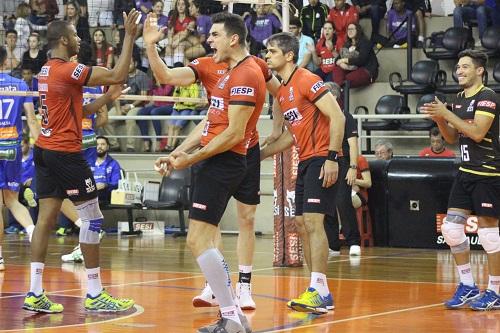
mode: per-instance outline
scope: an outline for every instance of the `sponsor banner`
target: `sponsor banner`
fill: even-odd
[[[297,149],[293,145],[292,148],[283,153],[283,180],[284,189],[283,191],[286,195],[284,202],[284,226],[285,248],[285,259],[284,266],[294,267],[298,266],[302,266],[302,260],[303,256],[301,243],[296,229],[295,220],[295,184],[297,176],[298,163],[299,161]]]

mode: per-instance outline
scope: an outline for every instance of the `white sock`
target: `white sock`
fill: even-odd
[[[464,284],[471,287],[475,285],[470,263],[463,265],[457,265],[458,274],[459,272],[460,282]]]
[[[252,271],[252,266],[239,265],[239,272],[242,273],[251,273]]]
[[[0,244],[0,257],[2,257],[2,247]],[[2,232],[1,230],[0,232]]]
[[[489,289],[500,295],[500,276],[495,276],[489,275],[489,279],[488,288]]]
[[[33,225],[29,225],[29,226],[25,228],[27,233],[29,237],[29,241],[31,242],[32,237],[35,226]]]
[[[231,306],[227,307],[220,308],[221,316],[222,317],[231,320],[232,320],[240,324],[241,326],[241,322],[238,315],[237,307],[235,306]]]
[[[87,269],[86,268],[87,280],[88,284],[87,289],[88,287],[88,293],[91,297],[95,297],[101,293],[103,289],[101,281],[100,272],[100,267],[95,268]]]
[[[418,35],[418,41],[422,41],[423,43],[424,39],[424,36],[420,35],[419,37]]]
[[[317,272],[311,272],[311,278],[310,287],[314,288],[321,295],[319,296],[326,297],[330,293],[328,287],[326,276],[325,274]]]
[[[73,223],[79,228],[81,228],[82,222],[83,221],[79,218]]]
[[[44,266],[44,263],[38,262],[31,262],[31,275],[30,292],[31,292],[38,296],[42,294],[43,291],[42,286],[42,282]]]

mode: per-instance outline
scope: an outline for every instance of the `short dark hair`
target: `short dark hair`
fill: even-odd
[[[470,57],[472,60],[473,64],[477,67],[483,67],[485,70],[488,61],[488,57],[487,54],[479,50],[468,49],[461,51],[458,56],[458,59],[465,57]]]
[[[100,136],[102,135],[96,137],[96,141],[100,139],[105,140],[106,143],[109,147],[110,145],[110,143],[108,138],[104,136]]]
[[[294,54],[293,60],[295,64],[298,60],[299,46],[299,41],[297,37],[290,33],[286,32],[282,32],[273,35],[268,38],[266,45],[270,45],[278,47],[282,51],[284,55],[289,52],[293,52]]]
[[[241,16],[234,14],[226,12],[222,12],[212,15],[212,24],[218,24],[223,23],[226,34],[230,36],[235,34],[239,36],[239,44],[244,47],[246,42],[247,36],[247,30],[244,22]]]
[[[7,52],[4,46],[0,46],[0,66],[4,63],[7,57]]]
[[[442,135],[438,127],[434,127],[430,129],[429,134],[430,137],[437,136],[442,136]]]
[[[15,34],[17,38],[18,34],[18,32],[14,29],[8,29],[7,31],[6,29],[5,36],[6,36],[11,33]]]
[[[47,37],[48,45],[49,49],[56,47],[61,37],[65,37],[68,38],[70,30],[69,27],[71,23],[64,21],[59,20],[57,21],[53,21],[48,25],[47,32]]]
[[[302,23],[300,19],[297,17],[292,17],[289,22],[289,25],[293,25],[298,27],[299,28],[303,27],[302,26]]]

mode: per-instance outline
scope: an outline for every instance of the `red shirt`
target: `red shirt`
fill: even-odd
[[[442,158],[449,157],[455,157],[455,153],[452,151],[446,148],[440,153],[436,153],[433,151],[432,151],[431,147],[426,147],[419,152],[419,156],[422,157],[444,157]]]
[[[335,58],[337,53],[338,55],[338,51],[335,48],[331,51],[325,44],[325,39],[321,38],[318,42],[316,46],[316,52],[321,59],[321,63],[320,66],[321,70],[325,73],[330,73],[335,65]]]
[[[210,101],[212,92],[219,79],[227,72],[228,67],[227,63],[215,63],[212,57],[202,57],[192,61],[188,66],[192,69],[197,80],[203,84],[207,92],[207,96]],[[260,68],[266,82],[267,82],[271,79],[273,75],[266,62],[262,59],[252,55],[252,58]],[[259,139],[258,131],[255,129],[250,142],[249,147],[250,148],[254,146],[258,143]]]
[[[320,77],[303,68],[296,68],[289,79],[287,83],[282,83],[276,96],[285,118],[290,124],[289,129],[293,135],[297,147],[299,151],[299,160],[303,161],[312,157],[328,155],[330,136],[330,120],[313,104],[318,100],[325,95],[328,91]]]
[[[39,80],[38,87],[40,95],[40,107],[42,115],[41,132],[35,144],[44,149],[66,152],[81,152],[82,136],[83,100],[82,93],[83,89],[91,75],[91,68],[84,65],[55,58],[49,60],[42,68],[38,76]]]
[[[195,21],[194,18],[190,17],[191,16],[186,16],[182,22],[179,18],[175,21],[174,26],[174,34],[186,30],[188,26],[190,23]]]
[[[107,67],[107,65],[108,57],[113,55],[113,48],[114,47],[110,46],[106,49],[105,54],[104,56],[102,53],[102,51],[99,47],[96,51],[96,65],[99,66],[103,67]]]
[[[345,4],[344,10],[339,10],[335,8],[335,6],[331,9],[328,17],[328,21],[333,21],[334,25],[337,36],[336,49],[340,50],[344,45],[347,38],[347,28],[349,24],[354,23],[358,23],[359,19],[357,8],[348,4]]]
[[[369,171],[369,166],[368,162],[364,156],[362,155],[358,155],[357,164],[357,179],[362,179],[362,172],[367,171]],[[366,188],[360,187],[360,192],[365,199],[367,202],[368,200],[368,193]]]
[[[223,132],[228,126],[229,122],[228,115],[228,109],[229,105],[242,105],[255,107],[249,120],[246,127],[244,140],[233,147],[230,150],[245,156],[255,130],[256,124],[261,113],[265,99],[266,91],[265,81],[260,68],[251,57],[246,57],[233,68],[224,74],[213,89],[208,112],[208,119],[202,134],[201,145],[205,146],[216,136]]]

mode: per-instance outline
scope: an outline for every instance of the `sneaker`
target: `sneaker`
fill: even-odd
[[[98,296],[92,297],[88,294],[87,295],[84,304],[86,310],[96,312],[118,312],[125,311],[129,309],[133,306],[135,302],[131,299],[122,299],[116,298],[112,296],[104,289]]]
[[[61,260],[64,262],[69,262],[80,263],[84,261],[84,258],[81,250],[80,245],[77,245],[72,251],[71,253],[64,255],[61,256]]]
[[[292,299],[290,302],[290,307],[295,310],[301,312],[310,312],[314,314],[324,314],[328,312],[327,307],[327,302],[326,298],[321,297],[315,288],[309,287],[300,297],[296,299]]]
[[[28,204],[29,207],[37,207],[37,203],[35,199],[35,195],[33,191],[29,188],[26,188],[23,194],[24,199],[25,199]]]
[[[104,230],[100,230],[99,235],[99,241],[101,241],[104,237],[106,234],[106,233]]]
[[[10,226],[5,229],[4,230],[5,234],[18,234],[20,230],[20,229],[14,226]]]
[[[353,245],[349,247],[351,248],[350,249],[349,254],[351,256],[360,256],[361,254],[361,247],[358,245]]]
[[[341,254],[340,250],[336,251],[336,250],[329,249],[329,253],[328,257],[330,258],[331,257],[340,256]]]
[[[232,320],[225,318],[221,318],[215,323],[211,325],[198,329],[198,333],[245,333],[246,331],[244,327],[240,324]]]
[[[4,271],[5,269],[4,261],[3,257],[0,257],[0,271]]]
[[[482,295],[478,298],[471,302],[470,301],[470,305],[471,309],[478,311],[495,310],[500,310],[500,295],[499,295],[492,290],[488,289],[486,289]]]
[[[66,236],[67,234],[66,229],[63,227],[59,227],[56,232],[56,235],[59,236]]]
[[[194,307],[208,307],[217,306],[219,305],[209,285],[207,283],[201,294],[197,296],[196,296],[192,299],[192,303]]]
[[[22,308],[26,310],[38,312],[49,313],[58,313],[62,312],[64,308],[62,304],[52,302],[46,297],[44,290],[41,295],[38,296],[31,292],[28,293],[25,298],[24,303]]]
[[[335,306],[333,296],[330,292],[324,299],[325,301],[327,310],[334,310],[335,308]]]
[[[444,304],[447,308],[452,309],[456,309],[461,307],[466,304],[470,303],[472,301],[481,297],[479,288],[475,284],[473,287],[465,285],[462,283],[460,283],[457,288],[453,298],[445,302]]]
[[[236,286],[236,294],[240,308],[243,310],[255,310],[256,308],[256,304],[252,298],[251,291],[251,284],[247,283],[237,283]]]

